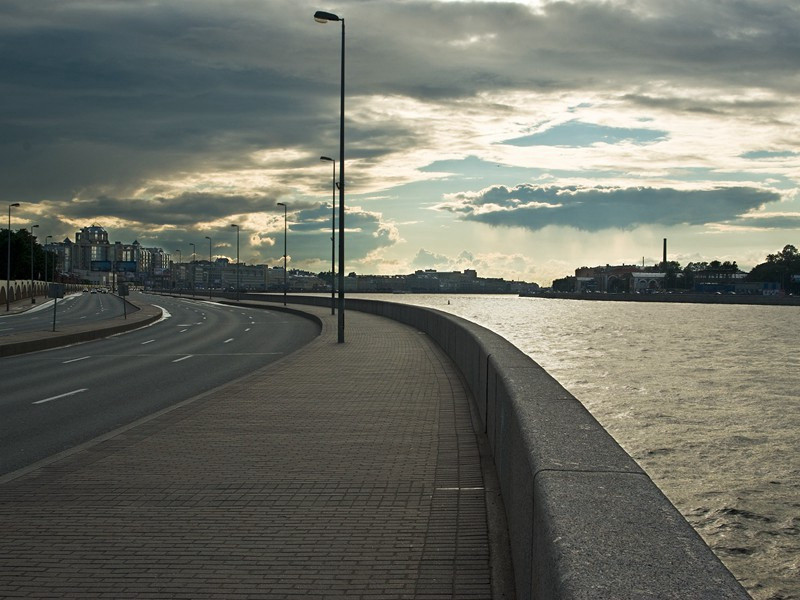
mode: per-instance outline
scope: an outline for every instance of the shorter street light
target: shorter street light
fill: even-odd
[[[182,275],[182,254],[181,250],[177,249],[174,251],[178,253],[178,265],[181,269],[181,277]],[[181,284],[179,288],[179,294],[181,293],[182,287],[182,281],[181,279],[180,284]],[[179,283],[177,280],[176,278],[176,283]],[[177,274],[177,269],[176,271],[176,276]]]
[[[284,262],[284,307],[287,303],[287,236],[287,204],[280,202],[276,204],[279,206],[283,206],[284,210],[284,256],[283,254]]]
[[[238,302],[240,299],[240,290],[239,292],[240,284],[240,277],[239,254],[239,250],[240,226],[237,224],[231,224],[230,226],[236,228],[237,234],[237,248],[236,261],[237,265],[236,270],[236,298]]]
[[[332,218],[331,241],[332,254],[331,271],[331,314],[334,315],[336,302],[335,295],[335,226],[336,204],[336,161],[332,158],[325,156],[321,156],[320,161],[327,161],[332,163],[333,170],[332,187]]]
[[[7,275],[6,298],[7,312],[10,311],[10,282],[11,260],[11,211],[12,207],[19,207],[21,203],[13,203],[8,205],[8,242],[7,265]]]
[[[193,298],[195,294],[195,278],[196,256],[196,246],[193,242],[188,244],[192,247],[192,260],[190,274],[191,272],[190,278],[191,277],[190,285],[192,293]]]
[[[206,283],[208,291],[209,299],[210,301],[212,296],[211,293],[211,278],[212,256],[212,241],[209,235],[204,237],[209,240],[209,266],[207,272]]]
[[[30,245],[30,251],[31,273],[31,283],[30,287],[31,293],[31,303],[34,304],[36,303],[34,289],[34,268],[33,239],[34,241],[33,229],[40,228],[38,224],[31,226]]]
[[[49,289],[48,285],[49,281],[48,276],[47,259],[48,253],[47,248],[48,244],[48,240],[52,239],[53,236],[46,236],[44,248],[45,252],[45,278],[46,296],[49,297]],[[53,270],[56,269],[54,265]]]

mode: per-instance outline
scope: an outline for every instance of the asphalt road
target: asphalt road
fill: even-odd
[[[122,316],[124,312],[123,302],[121,298],[112,294],[92,293],[86,293],[70,295],[58,301],[56,308],[56,331],[62,326],[79,324]],[[53,299],[34,306],[23,313],[0,316],[0,337],[14,333],[36,331],[53,331]]]
[[[23,467],[242,376],[294,351],[318,335],[318,326],[308,319],[282,312],[234,307],[204,301],[156,296],[141,296],[143,300],[162,307],[169,316],[150,326],[112,337],[62,348],[0,359],[0,475]]]

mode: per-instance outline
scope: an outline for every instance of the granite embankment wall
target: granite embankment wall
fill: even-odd
[[[524,353],[500,336],[476,324],[436,310],[404,304],[348,298],[346,308],[380,315],[415,327],[435,340],[457,365],[466,380],[491,447],[507,517],[518,598],[616,598],[747,599],[748,594],[650,478],[570,393]],[[328,297],[290,296],[292,304],[331,305]],[[282,301],[282,296],[242,295],[242,299]]]

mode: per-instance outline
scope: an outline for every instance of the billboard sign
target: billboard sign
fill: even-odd
[[[111,272],[112,268],[112,261],[104,260],[91,260],[91,271]]]
[[[137,261],[116,261],[116,272],[130,272],[135,273],[137,270]]]

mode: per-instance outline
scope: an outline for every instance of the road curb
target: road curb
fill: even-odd
[[[55,332],[34,332],[12,335],[0,341],[0,357],[4,357],[49,349],[102,338],[132,330],[153,323],[162,317],[162,309],[150,304],[136,304],[128,302],[129,306],[133,306],[137,309],[135,313],[128,314],[127,318],[118,317],[98,325],[66,326]]]

